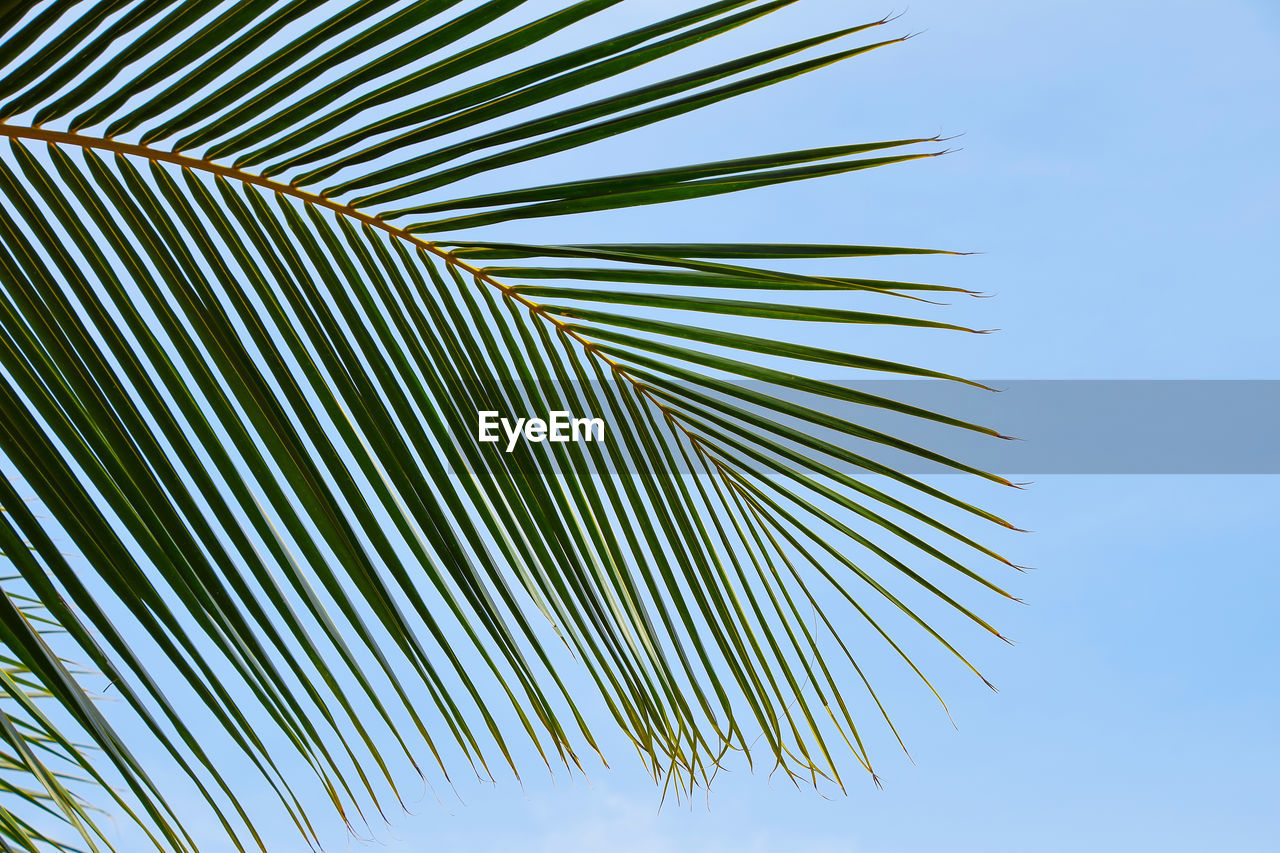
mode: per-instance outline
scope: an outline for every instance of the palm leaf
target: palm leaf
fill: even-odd
[[[549,39],[619,5],[620,0],[567,3],[543,16],[521,0],[215,3],[163,0],[6,3],[0,15],[0,198],[0,449],[12,481],[0,480],[0,548],[15,572],[0,603],[0,681],[13,709],[0,713],[0,800],[54,815],[89,849],[108,843],[64,770],[75,767],[163,850],[199,849],[163,791],[42,632],[96,667],[133,718],[198,790],[237,850],[262,846],[248,792],[263,785],[311,844],[325,837],[312,814],[314,784],[353,831],[399,798],[405,769],[447,780],[463,766],[488,779],[532,747],[549,765],[580,767],[602,710],[635,746],[650,775],[680,797],[709,782],[729,751],[811,782],[843,784],[842,755],[873,769],[849,686],[865,686],[877,718],[890,719],[841,628],[855,617],[925,677],[874,614],[878,606],[903,616],[973,669],[912,602],[939,602],[997,637],[996,629],[942,587],[941,570],[1009,598],[968,561],[1008,561],[901,495],[1008,527],[1007,522],[845,446],[889,447],[1003,484],[1005,480],[821,409],[828,398],[996,436],[993,430],[810,376],[816,365],[961,381],[948,373],[799,343],[806,322],[966,330],[909,315],[921,295],[958,288],[801,271],[791,261],[934,253],[920,248],[801,244],[520,244],[467,237],[468,230],[500,223],[661,204],[937,157],[936,138],[845,144],[477,193],[453,185],[664,121],[902,41],[871,36],[889,20],[853,24],[654,82],[632,83],[629,73],[774,14],[796,0],[722,0],[565,52],[547,51]],[[608,415],[607,442],[507,452],[474,440],[477,411],[565,411]],[[21,810],[0,805],[0,837],[15,850],[63,846]],[[896,299],[897,311],[769,301],[764,292]],[[768,338],[707,328],[707,314],[774,323]],[[557,647],[567,647],[597,691],[588,697],[569,689]],[[235,780],[227,754],[260,776],[253,786]],[[893,481],[896,497],[843,465]],[[315,776],[304,783],[286,768],[300,759]],[[604,82],[617,87],[609,98],[581,95]],[[69,542],[80,562],[75,568],[54,540]]]

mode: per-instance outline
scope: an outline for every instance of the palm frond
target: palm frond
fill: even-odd
[[[800,343],[807,322],[975,331],[909,315],[923,296],[955,287],[796,271],[792,260],[934,254],[939,250],[855,245],[649,243],[533,245],[467,238],[470,228],[680,201],[893,165],[943,154],[938,137],[836,145],[477,193],[454,185],[655,124],[903,41],[872,35],[889,20],[858,23],[653,82],[630,82],[630,73],[783,10],[797,0],[722,0],[561,53],[553,38],[620,5],[620,0],[575,1],[542,15],[522,0],[203,3],[175,0],[8,3],[0,18],[0,198],[0,451],[50,516],[37,518],[9,481],[0,481],[0,547],[30,596],[196,787],[238,850],[259,845],[254,810],[220,754],[227,749],[252,766],[305,838],[321,843],[307,794],[278,749],[290,747],[352,831],[400,796],[403,769],[447,779],[463,766],[488,779],[530,746],[550,765],[581,766],[599,706],[634,745],[652,778],[684,795],[709,782],[730,750],[809,782],[843,785],[841,754],[873,770],[849,685],[864,686],[876,718],[890,719],[841,626],[860,619],[923,679],[923,672],[875,615],[880,606],[907,619],[973,669],[912,602],[939,602],[996,637],[999,631],[943,587],[952,572],[1003,598],[1011,595],[968,565],[971,558],[1012,564],[901,494],[1008,527],[1006,521],[874,459],[886,447],[1007,485],[1002,478],[821,409],[829,398],[995,436],[996,431],[810,375],[818,366],[966,382],[945,372]],[[1,716],[0,793],[59,813],[91,848],[105,837],[32,746],[41,742],[103,786],[162,850],[198,849],[146,769],[10,596],[0,602],[0,651],[16,663],[3,684],[20,717]],[[478,411],[607,413],[608,441],[511,452],[475,441]],[[1,807],[0,836],[20,850],[61,844]],[[808,306],[787,297],[836,292],[898,308]],[[597,689],[590,697],[569,688],[556,647],[566,647]],[[709,315],[773,323],[776,337],[706,327]],[[61,709],[58,720],[39,715],[34,686]],[[84,558],[76,569],[53,543],[60,535]],[[65,726],[97,749],[92,761],[62,733]],[[846,472],[845,464],[890,481],[892,490]]]

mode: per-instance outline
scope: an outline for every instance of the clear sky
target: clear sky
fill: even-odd
[[[783,86],[537,166],[516,181],[531,183],[678,164],[820,145],[955,133],[963,150],[946,157],[740,196],[495,228],[481,235],[574,242],[610,240],[752,240],[916,245],[983,252],[978,256],[888,260],[858,266],[858,274],[958,284],[998,295],[930,310],[930,317],[1002,332],[990,336],[861,329],[855,350],[978,378],[1280,378],[1280,282],[1274,254],[1280,229],[1280,103],[1280,7],[1272,0],[1201,2],[955,2],[916,0],[892,30],[921,37]],[[618,738],[604,744],[613,769],[589,765],[591,779],[550,778],[526,760],[523,784],[457,781],[461,799],[440,807],[427,795],[378,835],[390,851],[857,851],[861,853],[1052,853],[1056,851],[1252,853],[1277,849],[1278,684],[1277,477],[1042,477],[1027,492],[993,491],[952,476],[939,480],[1036,533],[995,537],[993,544],[1038,570],[1010,583],[1030,607],[988,605],[985,611],[1018,645],[967,644],[1001,692],[994,695],[939,657],[931,662],[957,729],[900,666],[882,665],[880,677],[915,763],[876,743],[884,791],[854,776],[847,796],[824,797],[740,768],[719,778],[708,801],[665,805]],[[896,9],[867,2],[804,0],[766,26],[737,34],[704,58],[872,19]],[[306,849],[290,824],[266,823],[271,853]],[[639,19],[691,4],[647,0],[625,5]]]
[[[1280,8],[1271,2],[914,2],[898,25],[920,38],[688,119],[617,143],[591,164],[565,163],[566,173],[602,173],[614,153],[662,165],[816,144],[959,132],[964,150],[948,157],[738,197],[526,226],[530,236],[587,241],[640,233],[651,239],[776,239],[920,245],[983,251],[981,257],[886,261],[877,273],[969,285],[999,298],[963,301],[937,313],[951,322],[1003,329],[978,339],[896,330],[871,338],[866,351],[976,376],[1018,378],[1280,378],[1280,282],[1275,251],[1280,233],[1280,97]],[[1024,493],[998,494],[974,486],[988,505],[1037,532],[999,542],[1038,571],[1013,582],[1031,606],[987,609],[1019,646],[975,644],[998,696],[945,665],[938,667],[958,730],[899,671],[883,668],[915,766],[882,744],[883,792],[856,780],[847,797],[824,798],[742,771],[719,778],[709,801],[658,810],[655,790],[625,758],[585,782],[527,774],[524,787],[460,787],[467,804],[398,822],[391,849],[498,850],[727,851],[857,851],[861,853],[1142,853],[1257,853],[1276,849],[1280,700],[1276,682],[1280,477],[1043,477]],[[807,0],[782,20],[799,32],[894,11],[876,4]]]

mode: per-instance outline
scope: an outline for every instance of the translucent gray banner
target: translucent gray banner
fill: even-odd
[[[758,405],[735,394],[766,395],[860,428],[873,430],[981,470],[1003,475],[1092,474],[1280,474],[1280,380],[982,380],[997,393],[952,382],[925,380],[871,380],[829,383],[840,394],[852,390],[992,429],[1019,440],[1009,441],[865,403],[786,390],[755,382],[726,382],[719,388],[671,383],[668,397],[655,396],[677,412],[686,389],[703,413],[718,414],[711,401],[751,412],[767,423],[794,430],[905,473],[930,474],[954,471],[944,464],[858,435]],[[638,409],[628,408],[604,388],[546,383],[537,388],[507,388],[507,399],[486,404],[504,417],[544,417],[546,407],[568,410],[573,417],[592,415],[605,420],[607,443],[623,441],[619,426],[633,426]],[[521,444],[513,453],[600,452],[572,444]],[[810,457],[813,450],[757,424],[750,432]],[[704,432],[713,443],[718,434],[749,443],[751,438],[712,425]],[[823,461],[853,473],[866,468],[847,459]],[[485,446],[499,453],[505,444]]]

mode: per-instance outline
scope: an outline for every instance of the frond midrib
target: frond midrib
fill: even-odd
[[[435,243],[354,206],[336,201],[321,193],[316,193],[260,175],[215,162],[148,146],[73,132],[0,123],[0,135],[15,140],[42,141],[55,146],[67,146],[137,157],[153,162],[164,162],[186,169],[200,171],[269,190],[333,212],[384,232],[436,257],[475,280],[495,287],[506,297],[524,306],[530,313],[551,324],[556,331],[578,342],[585,352],[603,361],[614,374],[627,380],[641,397],[660,411],[667,420],[679,420],[674,411],[654,397],[643,382],[606,354],[591,340],[550,312],[547,307],[497,279],[485,271],[470,264]],[[696,441],[694,446],[700,456],[703,450]],[[681,430],[692,437],[687,428],[680,424]]]

